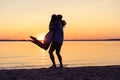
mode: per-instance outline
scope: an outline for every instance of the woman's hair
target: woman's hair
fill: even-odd
[[[55,21],[57,17],[56,14],[53,14],[51,17],[51,21]]]
[[[52,22],[55,22],[57,18],[56,14],[53,14],[51,17],[50,23],[49,26],[50,26]]]

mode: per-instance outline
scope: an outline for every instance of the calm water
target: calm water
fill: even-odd
[[[62,47],[61,54],[62,54],[64,66],[70,67],[83,66],[96,66],[113,65],[120,65],[120,41],[65,41]],[[45,68],[51,66],[51,60],[50,62],[48,51],[45,51],[34,44],[30,42],[0,42],[0,69],[15,69],[32,68]],[[58,61],[56,57],[56,61],[58,65]]]

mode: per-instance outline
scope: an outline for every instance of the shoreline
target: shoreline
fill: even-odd
[[[109,66],[93,66],[77,67],[66,67],[62,69],[58,68],[56,69],[45,68],[29,69],[18,69],[4,70],[0,70],[0,80],[9,80],[7,79],[12,80],[120,80],[120,65],[113,65]]]

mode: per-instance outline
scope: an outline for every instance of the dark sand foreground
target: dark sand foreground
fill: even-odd
[[[93,66],[95,67],[91,66],[93,67],[76,67],[72,68],[56,69],[50,69],[46,68],[36,69],[21,69],[17,70],[19,69],[13,70],[0,70],[0,80],[120,80],[120,66]]]

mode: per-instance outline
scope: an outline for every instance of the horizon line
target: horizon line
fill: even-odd
[[[66,39],[63,41],[120,41],[120,38],[115,38],[117,39]],[[19,39],[0,39],[0,41],[30,41],[32,40]]]

